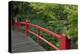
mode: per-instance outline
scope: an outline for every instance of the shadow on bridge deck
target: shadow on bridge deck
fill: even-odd
[[[42,51],[47,51],[45,49],[40,46],[40,48],[38,48],[38,44],[28,36],[26,38],[25,35],[23,33],[19,32],[16,33],[15,31],[11,31],[11,39],[12,49],[12,53],[23,52],[29,52]]]

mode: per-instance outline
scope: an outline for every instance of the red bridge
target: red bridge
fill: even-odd
[[[40,40],[44,41],[44,42],[53,48],[53,49],[60,50],[70,49],[70,39],[66,36],[65,35],[65,34],[60,35],[55,33],[55,32],[50,31],[47,29],[41,27],[37,25],[33,24],[29,22],[16,22],[15,25],[17,29],[19,26],[21,32],[22,28],[22,25],[25,25],[25,31],[27,35],[28,36],[29,36],[29,32],[30,33],[36,36],[37,39],[38,37],[38,41],[37,44],[38,42],[38,47],[40,47]],[[49,34],[54,38],[54,37],[59,40],[60,47],[59,48],[55,46],[55,45],[48,41],[44,38],[40,36],[40,32],[42,32],[40,31],[45,32]],[[34,32],[29,30],[29,27],[33,27],[37,29],[38,29],[38,34],[37,34]],[[15,30],[17,31],[19,30]]]

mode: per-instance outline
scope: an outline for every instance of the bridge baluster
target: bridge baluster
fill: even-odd
[[[39,39],[40,34],[40,30],[38,28],[38,47],[40,47],[40,37]]]
[[[26,30],[26,34],[28,37],[29,33],[29,22],[26,21],[26,28],[25,26]]]
[[[66,49],[70,49],[70,45],[72,45],[70,43],[70,39],[68,37],[63,34],[61,36],[62,38],[60,40],[60,49],[63,49],[61,50]]]

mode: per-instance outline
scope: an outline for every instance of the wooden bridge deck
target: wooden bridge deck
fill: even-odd
[[[22,52],[30,52],[41,51],[45,51],[45,49],[44,48],[40,46],[40,48],[38,48],[38,44],[28,36],[29,37],[25,37],[23,33],[19,32],[16,33],[15,31],[11,31],[11,38],[12,42],[11,40],[12,44],[11,42],[12,46],[12,51],[13,53]]]

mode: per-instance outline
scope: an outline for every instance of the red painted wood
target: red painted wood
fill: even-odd
[[[29,34],[29,22],[26,22],[25,28],[26,30],[25,29],[26,33],[27,37]]]
[[[40,40],[42,40],[46,43],[53,48],[57,49],[58,51],[59,49],[59,48],[58,48],[53,44],[40,36],[40,32],[41,31],[45,32],[53,36],[54,37],[56,37],[59,41],[60,43],[60,49],[66,49],[70,49],[70,39],[63,34],[61,35],[59,35],[53,32],[48,30],[49,29],[46,29],[34,24],[32,24],[28,22],[24,23],[26,22],[18,22],[21,24],[25,24],[26,28],[26,33],[28,33],[26,34],[31,33],[38,37],[38,45],[40,45]],[[38,34],[33,33],[35,32],[29,31],[29,26],[31,26],[37,28],[39,30],[40,30],[39,32],[38,30]]]
[[[26,26],[26,22],[18,22],[21,24],[25,24]]]
[[[53,32],[48,30],[48,29],[43,28],[37,25],[29,23],[29,25],[36,28],[42,30],[40,31],[46,32],[54,37],[58,38],[59,40],[61,37],[61,36]]]
[[[29,30],[29,32],[37,37],[38,37],[42,40],[47,44],[53,48],[54,49],[59,50],[59,48],[58,48],[53,44],[42,37],[41,36],[37,36],[39,35]]]
[[[28,23],[29,25],[36,28],[42,30],[40,31],[47,32],[49,34],[50,34],[54,37],[58,38],[59,40],[61,37],[61,36],[53,32],[48,30],[49,29],[46,29],[34,24]],[[25,22],[20,22],[21,24],[25,24]]]
[[[38,47],[40,47],[40,37],[39,39],[40,34],[40,30],[38,30]]]
[[[60,49],[70,49],[70,39],[69,38],[64,35],[66,34],[62,34],[61,36],[62,38],[60,40]]]

